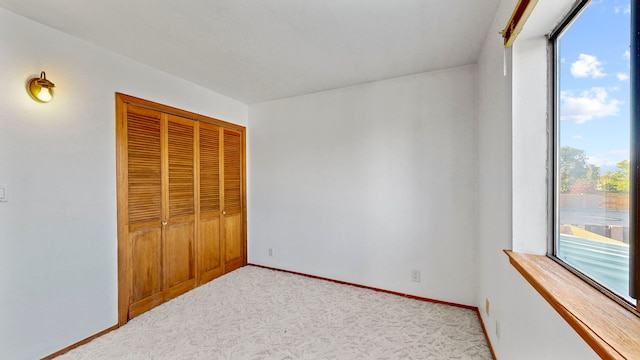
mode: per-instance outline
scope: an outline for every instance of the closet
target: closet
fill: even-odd
[[[245,131],[243,127],[122,94],[116,94],[116,141],[117,163],[119,326],[135,316],[219,276],[246,264]]]

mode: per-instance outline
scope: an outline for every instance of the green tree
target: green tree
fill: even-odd
[[[586,164],[586,173],[584,177],[575,180],[571,186],[570,193],[573,194],[595,194],[598,192],[600,176],[599,174],[600,168],[596,166],[591,164]]]
[[[599,169],[592,165],[588,166],[586,162],[587,158],[584,150],[573,148],[569,146],[564,146],[560,148],[559,161],[559,169],[561,178],[560,189],[561,193],[569,193],[578,179],[586,178],[594,180],[593,177],[598,177],[599,173]]]
[[[600,178],[600,168],[594,165],[588,163],[587,168],[587,172],[585,178],[594,182],[599,180]]]
[[[618,170],[614,173],[608,172],[600,178],[601,187],[605,191],[624,193],[628,193],[630,188],[629,166],[629,162],[626,160],[621,160],[617,165]]]

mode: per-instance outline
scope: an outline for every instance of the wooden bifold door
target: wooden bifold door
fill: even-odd
[[[245,149],[245,129],[239,126],[121,94],[116,94],[116,146],[117,150],[119,325],[124,324],[131,318],[212,279],[246,264],[246,218],[244,153]]]

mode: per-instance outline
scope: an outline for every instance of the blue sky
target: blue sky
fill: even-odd
[[[630,35],[630,0],[594,0],[562,36],[560,42],[560,146],[569,146],[585,150],[591,164],[599,166],[601,175],[609,171],[615,171],[616,164],[620,161],[629,159],[630,147],[629,123],[630,109],[630,62],[629,57]]]

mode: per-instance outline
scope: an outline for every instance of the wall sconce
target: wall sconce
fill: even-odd
[[[46,79],[46,75],[44,71],[42,71],[39,78],[33,78],[28,82],[27,87],[28,92],[31,97],[36,101],[45,103],[51,101],[53,96],[53,89],[55,86],[53,83]]]

